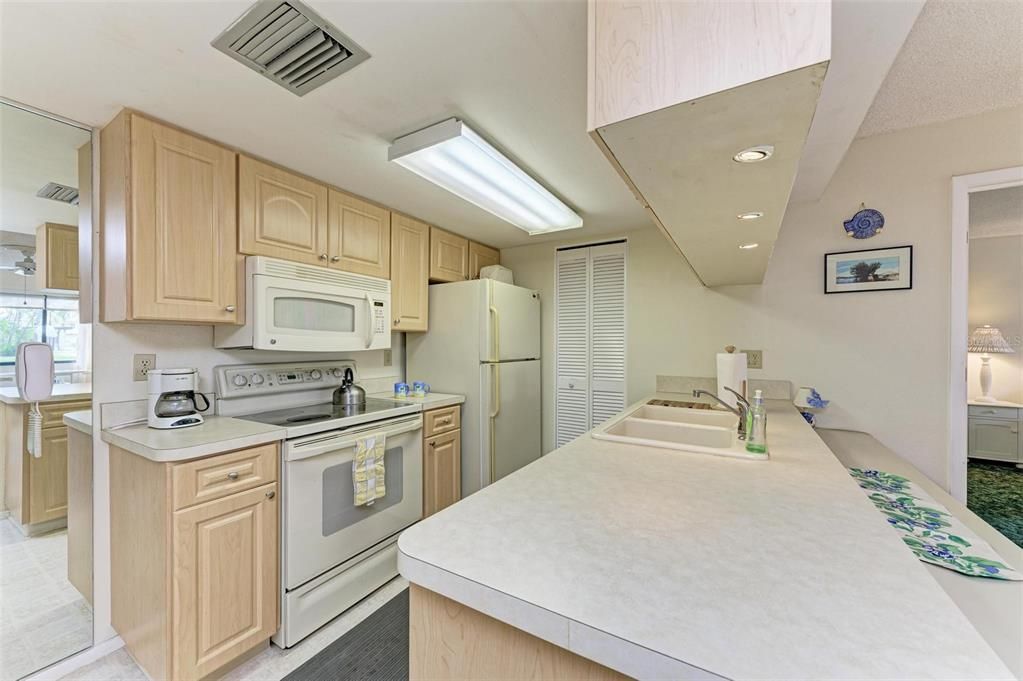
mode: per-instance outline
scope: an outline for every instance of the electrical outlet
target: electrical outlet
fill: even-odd
[[[763,369],[763,350],[741,350],[740,352],[747,354],[747,365],[749,369]]]
[[[149,370],[155,368],[156,358],[156,354],[135,354],[133,357],[133,380],[137,382],[142,381],[147,381]]]
[[[383,365],[388,367],[392,365],[392,353],[390,349],[385,349],[383,356]]]

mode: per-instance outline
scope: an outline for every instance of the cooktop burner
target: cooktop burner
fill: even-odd
[[[236,418],[285,427],[291,425],[306,424],[357,416],[363,416],[394,409],[405,405],[391,400],[375,398],[367,398],[364,405],[335,405],[330,403],[268,411],[254,414],[237,416]]]

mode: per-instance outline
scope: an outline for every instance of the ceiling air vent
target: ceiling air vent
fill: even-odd
[[[79,201],[79,192],[77,188],[67,186],[53,182],[49,182],[38,191],[35,196],[74,205],[78,205]]]
[[[302,96],[369,58],[369,54],[342,32],[297,0],[261,0],[212,42],[213,46],[297,95]]]

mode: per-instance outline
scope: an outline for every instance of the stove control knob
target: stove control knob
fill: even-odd
[[[322,378],[322,374],[321,370],[317,369],[313,369],[310,373],[310,377],[314,380],[319,380]]]
[[[240,374],[238,374],[233,377],[232,381],[235,386],[240,387],[247,385],[248,381],[246,377]]]
[[[330,371],[334,377],[339,378],[342,376],[342,370],[339,368],[334,368]]]
[[[264,382],[264,377],[260,374],[254,374],[249,378],[250,382],[254,385],[262,385]]]

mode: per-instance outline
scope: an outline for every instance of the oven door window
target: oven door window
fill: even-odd
[[[386,449],[384,458],[386,495],[369,505],[354,506],[354,489],[352,477],[352,465],[350,461],[324,469],[322,476],[322,536],[327,537],[351,527],[370,516],[381,512],[401,502],[403,498],[403,467],[404,449],[400,446]]]
[[[273,326],[278,329],[284,329],[341,333],[354,333],[356,320],[355,305],[332,300],[307,297],[291,297],[281,296],[273,298]]]

